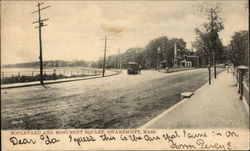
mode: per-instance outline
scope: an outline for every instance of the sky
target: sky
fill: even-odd
[[[41,13],[42,18],[50,18],[45,23],[49,25],[42,28],[43,56],[43,60],[65,60],[69,61],[78,60],[95,61],[103,56],[105,34],[108,38],[107,45],[107,55],[118,54],[119,48],[122,53],[133,47],[144,47],[151,40],[163,36],[170,38],[183,38],[187,43],[187,48],[190,48],[191,42],[194,41],[196,36],[194,30],[197,27],[201,27],[202,24],[207,21],[203,14],[197,11],[197,8],[208,7],[216,2],[190,1],[91,1],[45,1],[42,7],[50,5],[50,8],[43,10]],[[37,20],[39,14],[30,14],[37,9],[37,2],[33,1],[1,1],[1,65],[35,61],[39,61],[39,51],[38,30],[32,22]],[[248,29],[248,11],[245,7],[246,0],[240,1],[221,1],[217,2],[221,9],[220,15],[224,22],[224,30],[220,33],[220,37],[224,45],[228,44],[234,32]]]

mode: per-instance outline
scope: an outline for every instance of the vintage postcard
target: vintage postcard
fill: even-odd
[[[67,1],[29,1],[1,0],[1,7],[1,144],[4,151],[65,150],[249,150],[249,28],[249,13],[248,0],[217,1],[165,0],[156,1],[150,0],[108,1],[104,0],[92,1],[85,0]]]

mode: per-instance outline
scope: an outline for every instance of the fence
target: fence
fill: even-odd
[[[76,77],[97,76],[101,75],[102,71],[95,69],[76,69],[72,70],[64,69],[54,69],[56,70],[51,69],[47,70],[46,69],[43,71],[44,79],[45,80],[58,79]],[[2,84],[11,83],[25,82],[34,81],[39,81],[40,79],[40,71],[36,71],[15,71],[1,72],[1,82]]]
[[[249,69],[247,68],[244,69],[244,70],[237,68],[235,68],[234,74],[236,78],[238,88],[238,92],[240,95],[240,99],[242,99],[244,97],[249,106],[249,79],[248,75],[249,77],[248,71],[249,73]]]

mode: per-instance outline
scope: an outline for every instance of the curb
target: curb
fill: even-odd
[[[84,80],[88,80],[92,79],[103,78],[112,76],[120,74],[121,73],[116,72],[118,73],[111,74],[103,77],[101,76],[96,77],[92,77],[80,79],[75,79],[64,81],[59,81],[47,82],[49,83],[44,82],[45,85],[54,84],[68,82],[70,82]],[[41,85],[40,83],[36,83],[34,84],[29,84],[17,86],[2,87],[1,86],[1,90],[4,89],[10,89],[15,88],[28,87]]]
[[[184,98],[174,105],[166,110],[162,113],[157,116],[149,121],[145,124],[138,128],[139,129],[148,129],[147,127],[151,126],[151,125],[162,117],[169,113],[170,112],[174,109],[182,104],[183,104],[189,100],[189,98]],[[207,82],[199,88],[195,91],[194,90],[194,95],[206,87],[209,86],[209,82]],[[222,73],[226,71],[224,71],[218,74],[217,75],[217,76]],[[215,79],[211,79],[211,83],[213,80]]]
[[[184,71],[188,71],[197,69],[201,69],[199,68],[194,68],[190,69],[180,70],[165,72],[161,72],[163,71],[158,70],[158,72],[163,73],[171,73]]]

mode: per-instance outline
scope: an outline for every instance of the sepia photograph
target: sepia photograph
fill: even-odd
[[[142,133],[154,133],[158,130],[180,130],[185,138],[187,130],[219,129],[242,130],[247,132],[245,141],[248,145],[245,149],[249,149],[249,4],[249,0],[215,1],[170,0],[160,1],[79,1],[26,1],[4,0],[1,3],[1,131],[13,135],[25,135],[36,130],[77,130],[129,130],[133,131],[151,129]],[[211,150],[222,150],[220,145],[201,146],[204,142],[198,139],[193,146],[179,146],[167,137],[163,136],[171,144],[170,149]],[[34,143],[38,141],[25,139],[19,140],[14,136],[3,141],[14,145]],[[224,136],[238,137],[237,132],[227,131]],[[151,138],[143,136],[146,141],[158,140],[158,137]],[[222,149],[231,150],[230,142]],[[88,141],[93,140],[92,136],[88,136]],[[194,137],[208,136],[199,134]],[[175,131],[176,138],[180,135]],[[69,140],[74,140],[71,134]],[[44,140],[42,134],[39,139]]]

